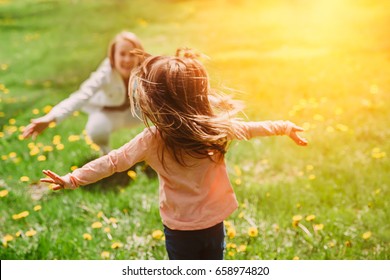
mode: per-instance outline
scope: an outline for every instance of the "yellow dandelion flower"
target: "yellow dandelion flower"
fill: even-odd
[[[56,144],[56,149],[59,150],[63,150],[64,149],[64,145],[61,143],[57,145]]]
[[[297,227],[299,223],[302,219],[302,216],[300,215],[295,215],[294,217],[293,215],[292,222],[293,227]]]
[[[364,233],[363,232],[362,238],[365,240],[369,239],[372,235],[373,234],[369,231]]]
[[[105,227],[104,230],[105,233],[110,233],[111,231],[110,227]]]
[[[40,161],[45,161],[46,160],[46,156],[45,155],[42,155],[38,156],[37,160]]]
[[[313,165],[306,165],[306,171],[311,171],[315,168],[314,167]]]
[[[147,27],[148,25],[148,23],[145,19],[141,18],[137,20],[139,26],[143,27]]]
[[[135,180],[137,176],[137,173],[135,171],[131,170],[130,169],[127,173],[128,176],[133,180]]]
[[[110,253],[107,251],[103,251],[101,254],[101,258],[102,258],[106,259],[110,257]]]
[[[79,141],[80,140],[80,136],[78,135],[71,135],[68,137],[68,141],[71,142]]]
[[[43,112],[46,114],[50,112],[52,108],[52,106],[48,105],[47,105],[43,108]]]
[[[84,233],[83,235],[83,239],[88,240],[92,240],[92,238],[91,234],[87,233]]]
[[[32,229],[28,231],[24,234],[28,237],[31,237],[35,235],[36,235],[37,232],[34,230]]]
[[[118,249],[124,246],[123,245],[123,244],[119,242],[114,242],[111,246],[112,249]]]
[[[310,174],[308,177],[309,180],[313,180],[317,177],[313,174]]]
[[[31,149],[29,153],[31,156],[35,156],[35,155],[39,154],[40,150],[39,147],[35,146],[32,148]]]
[[[48,127],[51,128],[57,127],[56,126],[56,122],[50,122]]]
[[[238,217],[241,219],[245,216],[245,212],[243,211],[239,213]]]
[[[377,159],[384,158],[386,157],[386,153],[380,150],[380,148],[377,148],[377,147],[373,149],[371,153],[372,158]]]
[[[224,225],[227,229],[228,228],[232,226],[231,222],[227,221],[224,221]]]
[[[55,145],[57,145],[61,143],[61,136],[59,135],[55,135],[53,138],[52,143]]]
[[[96,151],[100,151],[100,147],[96,144],[94,143],[93,142],[90,146],[92,150]]]
[[[6,155],[2,155],[1,158],[3,161],[7,160],[8,158],[8,156]],[[0,138],[1,138],[1,137],[0,136]]]
[[[156,230],[152,232],[152,238],[155,239],[160,240],[163,236],[164,235],[162,231],[160,230]]]
[[[227,231],[227,236],[231,239],[235,237],[236,235],[236,231],[234,227],[229,227]]]
[[[258,236],[258,229],[255,227],[250,227],[248,230],[248,234],[250,237],[254,237]]]
[[[324,226],[323,224],[315,224],[314,227],[315,232],[316,231],[320,231],[323,230]]]
[[[40,113],[39,109],[35,108],[32,110],[32,112],[34,115],[38,115]]]
[[[240,178],[237,178],[235,181],[236,186],[237,185],[241,185],[242,181]]]
[[[19,231],[15,233],[15,235],[16,237],[20,237],[22,235],[22,231],[19,230]]]
[[[89,136],[87,135],[86,134],[84,138],[87,145],[89,145],[93,144],[93,143]]]
[[[330,241],[328,244],[329,247],[332,248],[335,246],[335,242],[334,241]]]
[[[2,132],[0,132],[0,138],[3,138],[4,137],[4,133]]]
[[[73,111],[73,116],[77,117],[78,115],[79,117],[80,113],[79,111],[75,111],[74,113]]]
[[[97,217],[100,218],[104,215],[102,211],[100,211],[97,213]]]
[[[10,152],[8,156],[10,158],[14,158],[18,155],[14,152]]]
[[[76,170],[78,167],[79,166],[71,166],[70,169],[72,171]]]
[[[10,119],[9,120],[9,124],[14,125],[16,122],[16,120],[12,118]]]
[[[348,241],[345,241],[345,246],[348,247],[352,247],[352,242],[350,240],[346,240]]]
[[[1,199],[2,197],[6,197],[8,195],[9,191],[7,190],[2,190],[1,189],[0,194]]]
[[[40,211],[42,209],[41,205],[35,205],[33,209],[35,211]]]
[[[90,226],[94,229],[101,228],[102,227],[102,223],[100,222],[95,222]]]
[[[295,256],[294,255],[293,260],[299,260],[300,259],[299,256]]]
[[[9,65],[4,63],[3,62],[0,66],[0,69],[4,71],[8,69]]]
[[[3,241],[8,242],[13,240],[14,238],[12,235],[8,234],[7,234],[3,237]]]
[[[232,257],[236,254],[232,251],[229,251],[228,254],[228,256]]]
[[[15,214],[11,217],[15,220],[16,220],[27,217],[29,214],[29,212],[28,211],[24,211],[18,214]]]
[[[239,178],[242,174],[242,172],[239,166],[238,165],[234,165],[234,168],[236,176],[239,176]]]
[[[226,248],[229,249],[236,249],[237,247],[238,246],[234,243],[227,243]]]
[[[310,222],[314,220],[316,216],[312,214],[313,215],[309,215],[306,217],[306,221],[309,221]]]
[[[21,182],[26,182],[30,181],[30,178],[27,176],[24,176],[20,177],[20,179]]]
[[[245,245],[240,245],[237,249],[238,252],[245,252],[247,248],[247,246]]]

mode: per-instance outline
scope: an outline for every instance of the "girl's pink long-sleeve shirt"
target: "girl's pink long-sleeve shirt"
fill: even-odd
[[[165,169],[160,161],[163,142],[156,128],[147,128],[128,143],[104,156],[93,161],[65,176],[65,180],[72,183],[74,187],[90,184],[115,173],[125,171],[138,162],[145,161],[158,173],[159,181],[159,207],[163,224],[172,229],[181,230],[195,230],[208,228],[226,219],[238,206],[236,198],[228,177],[225,160],[213,161],[207,158],[203,159],[198,159],[187,156],[185,159],[188,166],[181,166],[168,152],[164,152]],[[291,123],[287,121],[265,121],[263,122],[238,122],[234,124],[237,134],[236,139],[249,139],[253,137],[289,134],[291,129]]]

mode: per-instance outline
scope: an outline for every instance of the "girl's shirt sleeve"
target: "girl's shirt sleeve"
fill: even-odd
[[[249,122],[237,121],[233,122],[233,126],[235,134],[233,136],[234,139],[242,140],[246,139],[250,139],[254,137],[268,136],[283,135],[289,135],[291,131],[293,124],[289,121],[284,121],[281,120],[277,121],[271,121]]]
[[[148,142],[151,138],[146,135],[151,133],[145,129],[142,133],[138,134],[135,138],[120,148],[112,151],[108,154],[90,162],[80,168],[75,170],[67,175],[66,181],[71,182],[73,188],[83,185],[87,185],[98,181],[113,174],[113,173],[125,171],[138,162],[145,160],[147,152]]]
[[[107,82],[108,77],[112,71],[110,64],[108,59],[105,59],[100,65],[96,71],[92,73],[88,79],[82,83],[79,89],[75,92],[55,106],[53,108],[47,115],[54,117],[57,123],[62,121],[75,111],[79,109],[88,102],[88,101],[95,93],[101,89],[103,84]]]

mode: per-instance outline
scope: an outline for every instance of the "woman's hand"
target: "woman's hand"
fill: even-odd
[[[46,116],[43,116],[43,117],[36,119],[31,120],[31,123],[24,129],[23,134],[22,133],[23,138],[27,138],[31,136],[34,141],[38,135],[44,131],[49,125],[51,122],[55,121],[54,119]]]
[[[305,130],[304,129],[294,124],[292,124],[290,132],[288,136],[294,141],[297,145],[304,146],[308,145],[308,141],[304,138],[298,135],[297,132],[301,132]]]
[[[52,190],[69,189],[73,189],[75,188],[68,179],[65,178],[65,176],[62,177],[53,172],[49,170],[43,170],[42,172],[47,176],[50,178],[44,178],[40,179],[40,182],[55,184],[55,185],[52,189]]]

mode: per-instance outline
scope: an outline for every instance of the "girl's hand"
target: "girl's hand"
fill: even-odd
[[[303,138],[296,133],[304,131],[303,128],[300,127],[294,124],[292,124],[291,130],[288,136],[294,141],[297,145],[304,146],[308,145],[308,141],[304,138]]]
[[[31,120],[31,123],[24,129],[23,134],[22,133],[23,138],[27,138],[31,136],[34,141],[38,135],[44,131],[49,125],[51,122],[55,121],[55,120],[46,116],[43,116],[43,117],[36,119]]]
[[[40,182],[55,184],[55,185],[52,189],[52,190],[69,189],[73,189],[72,185],[70,182],[66,182],[66,179],[49,170],[43,170],[42,172],[47,176],[51,178],[44,178],[40,179]]]

